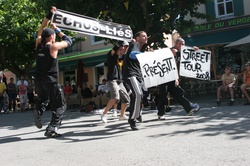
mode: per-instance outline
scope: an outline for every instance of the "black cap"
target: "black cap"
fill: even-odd
[[[116,46],[120,47],[123,46],[128,46],[130,44],[126,41],[118,41],[116,44]]]
[[[45,28],[42,33],[42,38],[46,38],[53,34],[55,34],[55,31],[53,29],[49,28]]]

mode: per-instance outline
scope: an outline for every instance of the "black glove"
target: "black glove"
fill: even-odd
[[[52,18],[53,14],[51,11],[52,7],[49,11],[48,15],[45,17],[50,20]]]

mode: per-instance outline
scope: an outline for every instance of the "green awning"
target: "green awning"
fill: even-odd
[[[204,34],[200,34],[196,36],[195,35],[191,36],[186,36],[184,37],[187,46],[202,46],[216,44],[227,44],[231,42],[235,41],[246,36],[250,34],[250,28],[245,28],[243,29],[236,29],[228,31],[218,31],[214,33]]]
[[[82,61],[84,65],[84,67],[87,67],[94,66],[101,63],[106,61],[106,54],[98,56],[97,56],[85,58],[82,58]],[[79,59],[74,59],[76,60],[71,60],[63,62],[59,62],[59,70],[70,69],[76,69],[77,67],[77,66]]]

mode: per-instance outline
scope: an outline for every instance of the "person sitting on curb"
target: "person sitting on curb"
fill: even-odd
[[[107,83],[107,81],[108,80],[104,79],[102,80],[102,84],[98,86],[98,93],[102,96],[106,96],[106,98],[109,91],[109,87]]]
[[[241,90],[244,95],[247,99],[247,102],[243,104],[246,105],[250,105],[250,99],[249,95],[247,91],[247,88],[250,88],[250,61],[248,62],[247,62],[245,66],[246,66],[246,69],[243,74],[243,83],[240,87]]]
[[[231,71],[230,67],[226,66],[228,67],[225,67],[225,72],[222,76],[222,84],[219,88],[218,86],[217,93],[217,105],[220,106],[221,104],[221,91],[223,91],[227,92],[229,89],[231,98],[228,104],[232,106],[234,103],[234,91],[233,87],[235,83],[235,75],[231,73]]]

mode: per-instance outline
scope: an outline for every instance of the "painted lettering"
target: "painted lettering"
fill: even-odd
[[[201,68],[201,64],[197,63],[194,64],[194,65],[190,62],[192,61],[183,61],[180,63],[184,64],[185,71],[186,70],[196,72],[201,72],[202,71]]]
[[[142,67],[146,74],[146,75],[143,76],[146,77],[153,76],[157,75],[161,77],[164,77],[166,73],[168,73],[173,70],[175,70],[172,65],[171,60],[173,60],[172,56],[171,58],[167,58],[162,60],[162,62],[157,62],[159,61],[154,60],[153,65],[151,66],[148,64],[143,65]]]
[[[186,60],[196,60],[194,61],[204,63],[208,62],[208,60],[210,53],[208,52],[197,52],[193,49],[184,49],[182,55],[182,57]]]
[[[210,76],[209,72],[205,72],[207,73],[198,73],[196,74],[196,78],[206,80],[210,80]]]

